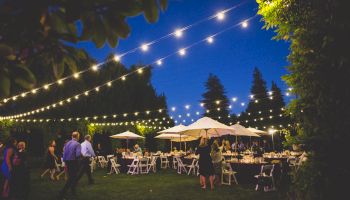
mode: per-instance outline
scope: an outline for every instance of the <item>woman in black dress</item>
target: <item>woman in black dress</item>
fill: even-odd
[[[200,182],[202,186],[203,189],[206,189],[206,177],[209,176],[210,183],[212,191],[214,188],[214,169],[211,156],[210,155],[211,150],[207,143],[207,139],[202,137],[199,145],[196,151],[196,155],[199,154],[199,163],[198,161],[199,166]]]
[[[25,143],[23,142],[19,142],[17,146],[18,152],[17,150],[16,159],[14,159],[13,176],[13,185],[16,187],[13,187],[13,193],[14,199],[18,199],[23,200],[28,199],[29,190],[30,186],[30,174],[27,161],[27,157],[25,149]]]
[[[48,152],[47,153],[45,165],[46,169],[49,169],[50,171],[50,179],[54,181],[55,179],[56,168],[56,163],[58,159],[58,158],[55,153],[55,150],[56,144],[55,140],[53,140],[49,142]]]

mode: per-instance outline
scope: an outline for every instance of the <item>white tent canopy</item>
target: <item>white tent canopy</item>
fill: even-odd
[[[204,117],[199,119],[195,122],[186,127],[184,131],[182,132],[186,135],[188,135],[198,137],[203,136],[218,137],[229,134],[234,134],[234,130],[233,128],[219,122],[208,117]]]
[[[127,131],[122,133],[121,133],[110,136],[111,138],[118,139],[138,139],[145,138],[141,136],[129,131]]]
[[[162,134],[161,134],[155,137],[155,138],[160,139],[171,139],[180,138],[180,134],[170,133],[164,133]],[[184,137],[184,136],[185,135],[181,136]]]
[[[250,127],[247,128],[247,129],[252,132],[260,135],[269,135],[268,132],[260,130]]]
[[[141,136],[129,131],[127,131],[122,133],[121,133],[110,136],[111,138],[118,139],[126,139],[127,141],[127,147],[128,149],[129,139],[138,139],[145,138]]]
[[[159,133],[171,133],[169,134],[174,133],[180,133],[187,127],[181,124],[176,126],[175,126],[168,129],[163,130],[158,132]]]
[[[241,125],[237,123],[238,124],[235,124],[231,126],[234,130],[234,134],[232,135],[241,136],[245,136],[256,137],[260,137],[259,135],[253,132],[252,132],[248,129]]]
[[[188,142],[193,141],[198,139],[198,137],[189,136],[185,135],[183,135],[181,139],[181,141],[180,140],[180,138],[174,138],[170,140],[174,142],[175,142]]]

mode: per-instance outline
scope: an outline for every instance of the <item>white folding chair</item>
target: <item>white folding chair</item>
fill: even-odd
[[[127,165],[129,168],[127,174],[129,174],[134,175],[139,173],[139,160],[138,158],[134,158],[134,160],[133,160],[131,165]]]
[[[92,174],[93,172],[96,168],[97,162],[96,163],[97,157],[92,157],[90,158],[91,160],[90,166],[91,172]]]
[[[141,174],[146,174],[148,173],[149,159],[150,158],[141,158],[139,164],[139,169]]]
[[[161,162],[161,168],[164,169],[165,169],[169,167],[169,161],[167,156],[160,156]]]
[[[119,174],[120,172],[119,167],[122,165],[118,164],[117,163],[115,159],[110,159],[111,165],[110,172],[107,174],[114,174],[112,173]]]
[[[192,170],[193,175],[196,175],[196,161],[198,160],[194,159],[193,159],[191,163],[192,164],[186,165],[184,166],[188,168],[188,174],[189,176]]]
[[[235,175],[238,172],[233,171],[232,167],[231,167],[230,163],[223,162],[222,166],[221,183],[224,185],[231,185],[232,180],[230,179],[233,178],[233,180],[237,185],[238,183],[237,179]],[[224,179],[227,178],[227,181]]]
[[[253,176],[259,180],[261,178],[272,180],[271,181],[272,186],[271,187],[267,186],[264,185],[264,188],[263,188],[265,192],[272,191],[274,191],[276,189],[275,186],[275,182],[273,174],[274,172],[274,165],[262,165],[261,168],[260,174],[258,175]],[[255,190],[258,191],[260,186],[258,181],[258,183],[256,185]]]
[[[98,160],[98,162],[101,168],[105,168],[106,167],[108,162],[106,160],[104,156],[97,156]]]
[[[175,155],[175,158],[178,164],[177,168],[177,172],[178,174],[182,174],[182,172],[185,172],[187,175],[187,170],[185,166],[180,158],[181,157],[176,157]]]
[[[177,169],[177,163],[178,165],[176,158],[175,160],[175,155],[172,160],[172,165],[173,169]]]
[[[112,157],[113,159],[115,156],[111,154],[112,155],[107,155],[106,157],[108,162]]]
[[[151,161],[149,165],[148,166],[148,174],[150,170],[152,167],[152,170],[155,174],[156,170],[156,162],[158,158],[157,156],[152,156],[151,159]]]
[[[60,176],[65,173],[64,166],[65,168],[65,164],[62,157],[61,159],[61,163],[60,164],[55,161],[57,169],[58,168],[60,168],[60,172],[56,177],[58,181],[60,177]]]

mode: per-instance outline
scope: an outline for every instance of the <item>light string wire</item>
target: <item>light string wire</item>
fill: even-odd
[[[107,59],[104,61],[94,65],[90,68],[85,69],[74,73],[68,76],[61,78],[60,79],[43,85],[30,90],[26,91],[20,93],[0,100],[0,104],[5,104],[11,101],[16,101],[18,97],[19,98],[24,98],[29,94],[35,94],[40,90],[44,91],[48,90],[51,86],[56,85],[61,85],[65,80],[73,78],[77,79],[81,75],[89,71],[97,71],[100,67],[109,62],[113,60],[111,59]],[[152,41],[129,50],[116,56],[120,59],[125,56],[132,53],[137,52],[137,50],[141,49],[146,45],[147,47],[153,45],[162,41],[172,36],[176,35],[177,31],[181,31],[182,32],[188,30],[193,27],[218,17],[220,15],[222,15],[231,11],[241,6],[247,2],[247,0],[244,1],[227,9],[226,9],[208,17],[202,19],[184,27],[173,32],[167,34],[159,38]]]
[[[208,39],[208,38],[212,38],[220,35],[230,30],[239,26],[239,25],[243,25],[245,29],[244,24],[248,23],[251,20],[257,17],[257,15],[248,18],[243,21],[237,23],[233,25],[228,27],[223,30],[211,35],[210,36],[193,43],[179,50],[167,55],[148,64],[135,70],[118,77],[114,79],[110,80],[91,89],[85,90],[84,92],[78,93],[60,101],[55,102],[55,103],[40,107],[41,108],[34,109],[30,111],[17,114],[9,116],[5,116],[1,117],[4,119],[19,118],[25,116],[31,115],[49,110],[52,108],[56,108],[56,106],[63,105],[65,101],[69,103],[71,103],[72,98],[73,99],[77,100],[81,99],[79,97],[83,95],[88,96],[90,92],[94,90],[97,92],[99,91],[101,87],[106,86],[111,87],[112,83],[117,81],[120,80],[125,80],[127,76],[129,76],[135,73],[142,73],[142,70],[149,67],[154,64],[161,65],[163,60],[164,60],[177,54],[183,55],[186,54],[186,50],[198,45],[199,44],[209,40]]]

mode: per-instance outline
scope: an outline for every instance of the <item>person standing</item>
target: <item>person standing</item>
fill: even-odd
[[[210,148],[207,143],[207,139],[202,137],[200,141],[200,143],[196,151],[196,155],[200,154],[199,155],[199,163],[198,161],[199,166],[200,182],[202,186],[202,189],[206,189],[206,177],[209,176],[210,183],[212,191],[214,188],[214,169],[211,157],[210,156],[211,149]]]
[[[80,171],[78,176],[78,180],[85,174],[87,175],[89,184],[93,184],[94,182],[94,180],[92,178],[90,165],[91,161],[91,158],[96,156],[91,144],[91,137],[90,135],[86,135],[85,137],[85,141],[81,144],[81,153],[83,157],[81,162],[81,166]]]
[[[14,198],[24,200],[28,198],[29,191],[30,185],[30,174],[27,159],[26,146],[25,142],[22,141],[18,143],[17,148],[17,153],[13,161],[13,174],[12,179],[13,177],[13,184],[11,185],[16,186],[11,189]]]
[[[79,142],[78,143],[80,135],[79,132],[73,132],[72,135],[72,139],[65,145],[63,153],[63,161],[64,161],[67,168],[68,174],[68,179],[65,184],[59,195],[59,198],[63,198],[66,194],[68,189],[71,189],[72,194],[76,196],[76,185],[78,180],[77,177],[79,169],[79,160],[81,156],[81,146]]]
[[[4,198],[8,198],[11,197],[11,191],[12,181],[13,161],[16,151],[17,140],[11,137],[7,140],[6,145],[4,151],[4,160],[1,167],[1,171],[3,176],[3,187],[1,196]]]
[[[219,149],[219,144],[217,140],[215,140],[212,145],[211,150],[211,156],[214,168],[215,175],[214,176],[215,183],[220,186],[221,184],[220,178],[222,173],[222,159],[223,161],[222,152],[220,148]]]
[[[49,145],[47,153],[45,165],[46,169],[49,169],[50,174],[50,178],[52,181],[56,180],[55,177],[57,167],[56,164],[58,160],[58,158],[55,153],[55,150],[56,144],[55,140],[51,140],[49,143]]]

